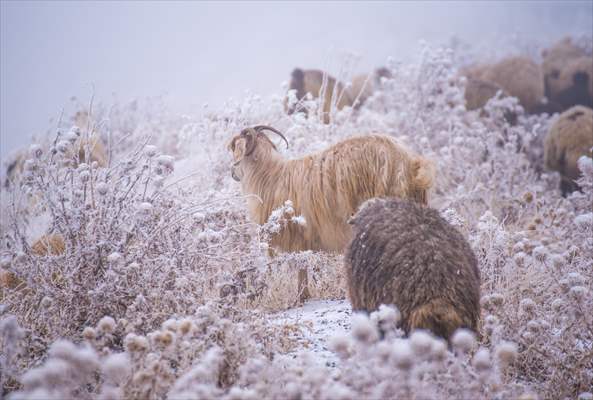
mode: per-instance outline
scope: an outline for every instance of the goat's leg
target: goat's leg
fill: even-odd
[[[307,269],[299,268],[298,273],[298,299],[299,303],[303,303],[310,298],[310,294],[308,288],[308,278]]]

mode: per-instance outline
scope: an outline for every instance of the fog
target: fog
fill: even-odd
[[[263,95],[282,92],[281,84],[295,66],[323,68],[336,72],[344,54],[354,53],[360,56],[356,71],[364,71],[384,63],[388,56],[406,60],[417,51],[420,38],[437,45],[448,43],[453,36],[467,42],[495,47],[513,40],[546,44],[566,34],[593,34],[592,2],[416,2],[338,3],[283,2],[223,3],[183,2],[176,3],[142,2],[48,2],[1,2],[0,75],[0,155],[5,158],[11,151],[28,143],[34,134],[41,134],[51,128],[50,118],[57,118],[72,96],[88,101],[93,93],[98,100],[108,104],[116,93],[119,100],[166,94],[167,103],[175,111],[198,114],[205,102],[216,108],[230,97],[241,97],[247,89]]]

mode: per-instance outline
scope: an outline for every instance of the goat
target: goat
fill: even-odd
[[[282,157],[275,146],[263,131],[268,130],[277,134],[288,144],[287,139],[277,130],[268,126],[258,126],[245,129],[230,141],[228,148],[233,154],[234,162],[231,173],[233,178],[241,183],[244,195],[255,195],[248,198],[248,209],[251,219],[258,224],[265,223],[274,209],[280,207],[287,200],[291,200],[296,214],[303,215],[306,221],[305,226],[292,223],[271,238],[272,247],[285,251],[321,250],[335,252],[343,252],[351,236],[351,229],[347,221],[364,201],[374,197],[400,197],[427,205],[427,192],[434,180],[435,170],[431,162],[413,153],[387,136],[375,135],[351,138],[338,143],[321,152],[292,160],[287,160]],[[299,293],[303,292],[306,275],[299,278]]]
[[[372,312],[382,304],[394,304],[401,313],[402,327],[407,334],[416,329],[427,329],[448,340],[457,328],[468,328],[477,332],[480,313],[480,274],[475,256],[470,246],[460,233],[442,218],[436,210],[399,199],[373,199],[363,204],[358,212],[349,222],[354,228],[354,237],[349,246],[345,258],[345,265],[349,295],[354,311]]]

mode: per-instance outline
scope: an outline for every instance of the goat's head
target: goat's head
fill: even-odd
[[[277,134],[285,141],[288,148],[288,142],[284,135],[273,127],[262,125],[243,129],[241,133],[233,137],[227,147],[233,156],[233,164],[231,168],[231,175],[236,181],[240,181],[243,177],[245,164],[262,159],[271,153],[277,152],[277,148],[272,142],[262,131],[268,130]]]

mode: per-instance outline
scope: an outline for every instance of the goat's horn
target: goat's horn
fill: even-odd
[[[283,134],[274,128],[269,126],[263,125],[259,125],[254,127],[254,128],[257,132],[261,132],[263,130],[268,130],[273,132],[280,136],[285,142],[287,146],[287,148],[289,147],[289,143],[288,141]]]

